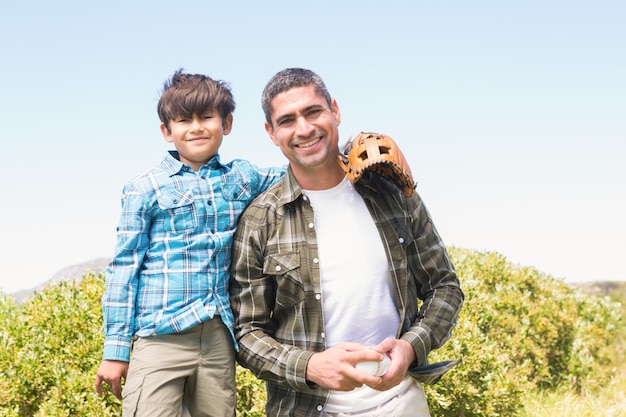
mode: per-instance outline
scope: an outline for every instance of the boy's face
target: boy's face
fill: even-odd
[[[173,143],[179,154],[181,162],[189,164],[196,173],[199,168],[217,154],[222,142],[224,136],[230,133],[232,126],[232,115],[229,115],[227,119],[223,120],[217,110],[214,110],[200,115],[195,114],[190,118],[179,117],[170,121],[170,129],[169,133],[163,122],[160,126],[163,136],[167,142]]]

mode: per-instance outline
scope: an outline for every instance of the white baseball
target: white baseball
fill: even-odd
[[[390,363],[390,359],[387,354],[383,354],[383,361],[366,361],[355,364],[355,368],[362,372],[369,374],[369,375],[381,377],[387,372]]]

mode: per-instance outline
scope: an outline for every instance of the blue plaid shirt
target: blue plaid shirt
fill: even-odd
[[[102,301],[105,336],[103,359],[129,361],[133,335],[142,336],[176,333],[192,327],[218,314],[233,334],[233,316],[229,303],[229,284],[232,240],[240,216],[249,203],[283,176],[284,168],[260,169],[244,160],[236,160],[224,165],[217,155],[195,172],[187,165],[179,162],[177,152],[171,151],[157,166],[125,185],[122,196],[122,211],[117,234],[117,243],[114,256],[106,272],[106,288]]]

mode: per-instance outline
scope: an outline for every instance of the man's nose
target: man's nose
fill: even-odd
[[[298,117],[296,120],[296,129],[295,133],[297,136],[306,137],[310,136],[311,133],[315,130],[315,126],[311,123],[304,117]]]

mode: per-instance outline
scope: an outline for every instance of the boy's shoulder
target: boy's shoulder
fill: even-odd
[[[161,160],[159,163],[154,165],[145,171],[133,177],[127,181],[124,187],[125,190],[130,190],[132,189],[138,192],[152,191],[172,182],[171,175],[166,166],[164,166],[164,160]]]

